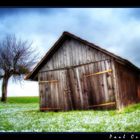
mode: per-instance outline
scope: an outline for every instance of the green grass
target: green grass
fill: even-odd
[[[7,102],[10,103],[39,103],[39,97],[35,96],[36,97],[8,97],[8,98]]]
[[[4,104],[5,103],[0,103],[0,131],[17,132],[71,132],[140,132],[140,104],[132,105],[126,108],[125,108],[120,112],[119,112],[115,110],[105,111],[96,111],[92,110],[84,111],[79,111],[57,112],[39,112],[39,107],[38,98],[36,97],[12,97],[8,99],[8,103]]]

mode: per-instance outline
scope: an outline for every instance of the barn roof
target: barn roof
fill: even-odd
[[[110,52],[92,43],[88,42],[88,41],[81,38],[71,33],[64,31],[62,35],[60,37],[50,49],[41,60],[35,67],[25,78],[27,81],[27,79],[36,80],[35,77],[38,72],[41,68],[42,67],[46,64],[47,61],[54,53],[61,45],[65,40],[71,38],[76,40],[86,45],[102,52],[114,58],[115,60],[120,62],[133,68],[138,71],[139,71],[139,68],[137,67],[129,61],[125,59]]]

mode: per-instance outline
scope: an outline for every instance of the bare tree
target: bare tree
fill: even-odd
[[[20,39],[18,39],[14,36],[16,35],[8,35],[1,41],[0,42],[0,78],[2,81],[2,95],[1,100],[2,102],[6,102],[7,98],[7,90],[8,82],[11,76],[12,77],[16,79],[16,80],[20,80],[23,76],[25,74],[29,72],[31,68],[35,63],[37,59],[36,51],[32,48],[32,43],[28,43],[28,41],[23,41]]]

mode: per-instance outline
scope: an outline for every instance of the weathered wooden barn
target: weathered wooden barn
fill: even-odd
[[[105,50],[95,45],[72,34],[68,32],[63,32],[62,36],[58,40],[46,54],[33,70],[31,73],[26,76],[26,79],[34,80],[39,82],[40,106],[40,110],[44,111],[45,110],[76,110],[99,109],[104,109],[115,108],[119,109],[130,104],[139,102],[139,68],[133,65],[131,62]]]

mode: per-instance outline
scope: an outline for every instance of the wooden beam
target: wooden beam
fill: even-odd
[[[102,104],[94,105],[89,106],[89,108],[94,107],[106,106],[111,105],[115,105],[116,102],[110,102]]]
[[[55,83],[59,81],[57,80],[49,80],[47,81],[39,81],[39,84],[48,83]]]
[[[88,74],[84,74],[85,77],[88,77],[96,75],[103,74],[108,72],[112,72],[112,70],[110,69],[108,70],[102,71],[95,73]]]
[[[102,60],[94,61],[90,62],[77,65],[75,65],[67,67],[63,67],[55,69],[47,70],[41,71],[38,73],[50,72],[51,71],[64,70],[72,68],[74,68],[82,66],[96,63],[109,60],[111,59],[106,59]]]

